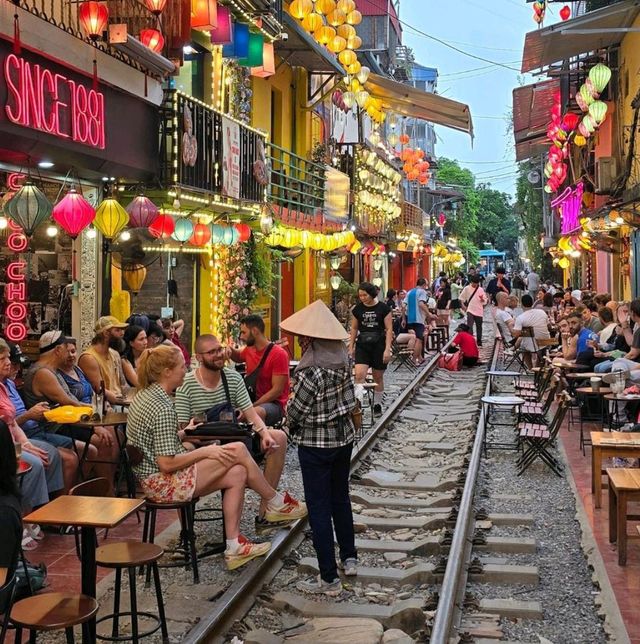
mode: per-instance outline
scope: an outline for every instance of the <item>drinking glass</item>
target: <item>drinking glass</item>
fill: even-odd
[[[14,442],[14,446],[16,457],[16,459],[20,459],[20,458],[22,454],[22,444],[19,442]]]

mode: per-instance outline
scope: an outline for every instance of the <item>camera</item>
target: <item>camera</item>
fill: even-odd
[[[281,32],[279,35],[279,39],[282,41],[287,41],[289,38],[289,34],[286,32]]]

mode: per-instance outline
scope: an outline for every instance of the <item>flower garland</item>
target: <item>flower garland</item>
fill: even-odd
[[[250,68],[241,66],[235,61],[225,60],[230,87],[229,88],[229,114],[243,123],[250,124],[251,118],[251,110],[252,96]]]

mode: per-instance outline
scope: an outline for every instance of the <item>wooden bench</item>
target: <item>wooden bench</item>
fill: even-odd
[[[636,458],[640,457],[640,444],[638,444],[640,437],[638,433],[624,432],[590,432],[590,436],[592,445],[592,492],[594,496],[595,508],[600,508],[602,501],[602,462],[604,458],[612,458],[616,457],[625,458]]]
[[[627,503],[640,501],[640,468],[608,468],[607,473],[609,480],[609,542],[617,543],[618,555],[618,565],[626,565],[627,555],[627,539],[640,539],[640,536],[627,534],[627,519],[636,520],[640,519],[640,515],[631,515],[627,513]]]

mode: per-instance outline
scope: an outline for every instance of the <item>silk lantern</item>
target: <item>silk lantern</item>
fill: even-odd
[[[302,20],[313,11],[314,6],[312,0],[293,0],[289,6],[289,11],[290,15],[299,20]]]
[[[224,227],[219,224],[211,224],[211,243],[214,244],[218,243],[222,243],[224,234]]]
[[[607,105],[602,101],[597,100],[590,105],[588,114],[592,117],[596,124],[596,125],[600,125],[604,120],[606,116],[607,112]]]
[[[230,246],[234,244],[238,241],[239,237],[238,231],[232,227],[224,227],[223,237],[222,239],[222,243],[228,246]]]
[[[313,35],[317,42],[323,45],[327,45],[334,37],[336,34],[335,28],[328,26],[322,26],[315,31],[314,31]]]
[[[249,225],[245,223],[235,224],[235,227],[239,235],[239,241],[244,242],[248,241],[251,235],[251,229]]]
[[[274,74],[275,74],[275,60],[274,47],[273,43],[264,42],[263,47],[263,60],[262,65],[251,68],[251,75],[257,77],[266,78]]]
[[[140,31],[139,38],[141,43],[156,53],[161,53],[164,47],[165,40],[162,34],[157,29],[144,29]]]
[[[264,38],[261,34],[250,32],[249,34],[248,51],[247,56],[239,59],[237,64],[247,67],[257,67],[263,65],[263,52]]]
[[[228,7],[219,5],[217,9],[217,25],[215,29],[210,31],[211,40],[212,44],[228,44],[232,42],[232,20],[230,10]]]
[[[187,218],[178,218],[175,223],[175,227],[173,233],[171,234],[171,238],[181,243],[187,242],[191,237],[193,233],[194,227],[191,221]]]
[[[147,7],[154,15],[159,16],[163,11],[166,5],[167,0],[144,0],[144,2]]]
[[[217,25],[217,4],[216,0],[191,0],[191,28],[206,31],[215,29]]]
[[[147,270],[145,266],[141,264],[133,264],[123,268],[122,272],[128,287],[136,295],[139,293],[146,278]]]
[[[348,13],[347,14],[346,22],[350,25],[359,25],[362,21],[362,15],[360,11],[354,9],[354,10]]]
[[[318,29],[324,25],[322,16],[316,13],[311,13],[302,20],[302,26],[306,31],[310,33],[314,33]]]
[[[91,40],[95,41],[102,37],[102,35],[106,28],[109,16],[109,11],[106,5],[101,3],[92,0],[81,3],[78,9],[78,15],[79,21],[83,30]]]
[[[72,239],[76,239],[79,234],[92,222],[96,214],[95,210],[84,197],[72,188],[54,207],[52,213],[52,217]]]
[[[342,10],[336,9],[327,15],[326,18],[329,25],[333,27],[337,27],[345,23],[346,19],[346,15]]]
[[[118,235],[125,227],[129,222],[129,216],[127,212],[118,202],[115,198],[109,197],[101,202],[96,211],[96,215],[94,221],[94,227],[98,229],[106,239],[112,239]]]
[[[356,31],[354,27],[348,24],[343,24],[338,26],[336,30],[337,34],[347,40],[357,35]]]
[[[223,46],[223,56],[233,58],[245,58],[248,56],[249,40],[249,25],[242,23],[233,23],[232,28],[232,39],[231,43]]]
[[[5,211],[9,218],[22,228],[24,233],[27,237],[31,237],[38,226],[50,217],[52,210],[52,205],[42,191],[37,188],[30,180],[18,190],[4,206]]]
[[[338,54],[338,59],[343,66],[348,66],[354,63],[358,59],[354,51],[350,49],[346,49]]]
[[[169,215],[159,214],[148,228],[149,233],[154,237],[160,239],[168,239],[173,233],[175,229],[175,223],[172,217]]]
[[[598,93],[602,92],[610,80],[612,73],[609,67],[601,63],[599,63],[590,69],[589,74],[589,79]]]
[[[194,246],[201,247],[207,244],[211,239],[211,232],[208,226],[201,223],[197,223],[194,227],[193,234],[189,240],[189,243]]]
[[[148,227],[155,219],[158,215],[159,211],[155,204],[150,199],[143,195],[138,195],[130,202],[126,208],[127,213],[129,214],[131,227],[137,228],[140,227]]]
[[[332,12],[336,7],[336,0],[316,0],[315,5],[315,12],[326,15]]]

